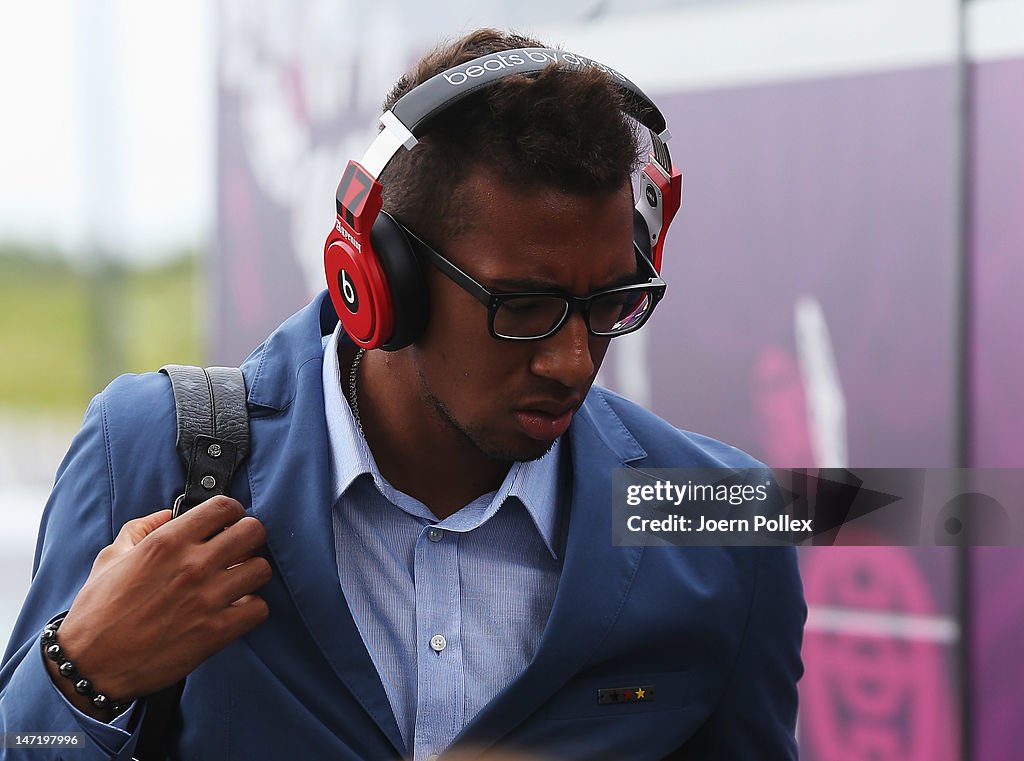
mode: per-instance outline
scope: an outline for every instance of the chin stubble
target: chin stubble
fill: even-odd
[[[488,445],[483,436],[461,425],[455,418],[443,402],[432,390],[421,370],[417,367],[417,373],[421,388],[423,398],[447,425],[467,440],[471,445],[488,458],[501,462],[531,461],[539,459],[549,452],[553,446],[554,442],[543,445],[543,442],[537,442],[538,446],[543,446],[543,451],[525,452],[516,452],[509,450],[501,449]]]

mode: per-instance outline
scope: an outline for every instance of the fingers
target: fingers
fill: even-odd
[[[265,558],[259,556],[252,557],[225,570],[217,577],[218,594],[225,605],[231,604],[251,594],[270,581],[272,574],[271,566]]]
[[[257,550],[265,544],[266,538],[266,532],[261,522],[253,516],[246,516],[211,539],[206,544],[206,548],[210,552],[214,563],[221,567],[228,567],[245,560],[255,554]]]
[[[234,637],[240,636],[266,620],[269,616],[269,606],[262,598],[254,594],[247,594],[231,603],[225,614],[227,628],[233,629]]]
[[[253,592],[268,582],[272,574],[269,562],[263,557],[255,556],[266,540],[266,532],[261,522],[256,517],[244,515],[240,504],[231,499],[228,505],[217,505],[214,498],[200,505],[177,520],[182,521],[200,508],[209,514],[189,528],[188,533],[193,539],[197,536],[205,536],[211,526],[219,526],[229,521],[234,521],[199,546],[189,549],[189,553],[201,553],[200,567],[204,567],[214,574],[208,581],[216,590],[216,597],[227,605]],[[234,520],[238,511],[242,511],[242,517]],[[217,512],[222,507],[224,512]]]
[[[171,520],[171,511],[166,509],[126,522],[122,527],[112,545],[119,549],[129,549],[139,543],[148,535]]]
[[[116,544],[101,552],[113,558],[121,557],[137,543],[147,558],[146,567],[167,578],[184,579],[191,584],[216,583],[218,591],[215,596],[226,604],[254,590],[269,580],[269,565],[261,559],[264,568],[254,575],[250,570],[261,565],[248,564],[241,572],[231,574],[232,584],[227,599],[219,591],[222,584],[221,574],[236,565],[245,565],[265,543],[266,533],[260,521],[252,516],[246,516],[240,503],[228,497],[219,496],[210,499],[173,521],[169,519],[170,511],[164,511],[126,523],[119,535],[120,552]]]
[[[225,528],[236,523],[245,516],[244,508],[238,501],[226,496],[215,496],[192,509],[170,523],[166,529],[168,533],[172,532],[186,541],[201,542]]]

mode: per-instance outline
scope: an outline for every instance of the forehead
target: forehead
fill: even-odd
[[[581,195],[550,187],[523,189],[510,187],[488,169],[473,172],[463,189],[473,217],[466,230],[449,244],[450,255],[479,279],[536,281],[583,293],[635,271],[636,267],[632,241],[632,192],[628,181],[617,191],[593,195]]]

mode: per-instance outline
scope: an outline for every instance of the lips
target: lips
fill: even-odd
[[[526,407],[515,410],[515,416],[521,428],[529,437],[541,441],[552,441],[566,432],[570,425],[575,411],[579,408],[579,403],[568,405],[549,402],[539,402]]]

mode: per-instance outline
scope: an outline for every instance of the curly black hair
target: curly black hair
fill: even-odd
[[[525,192],[548,186],[570,194],[599,195],[621,191],[638,165],[640,147],[637,123],[623,114],[624,97],[610,75],[595,68],[567,71],[553,64],[538,74],[512,75],[472,95],[440,115],[414,150],[398,152],[381,175],[385,209],[432,244],[441,247],[474,224],[476,207],[464,183],[474,169],[485,165],[506,183]],[[388,111],[401,96],[434,75],[484,55],[523,47],[548,47],[532,38],[483,28],[431,51],[396,83],[383,104]]]

